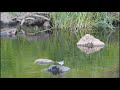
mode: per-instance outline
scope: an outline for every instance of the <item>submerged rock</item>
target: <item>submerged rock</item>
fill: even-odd
[[[3,28],[1,33],[0,31],[0,36],[3,37],[16,37],[14,36],[18,33],[17,32],[16,28],[4,28],[4,31]]]
[[[70,68],[65,66],[59,65],[52,65],[48,68],[46,68],[41,71],[45,72],[49,72],[53,75],[61,75],[59,76],[66,74],[70,69]]]

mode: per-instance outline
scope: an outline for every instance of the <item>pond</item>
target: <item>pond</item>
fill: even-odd
[[[78,40],[75,35],[71,33],[61,32],[55,32],[51,35],[45,36],[41,39],[41,37],[25,37],[17,36],[14,38],[1,38],[1,78],[60,78],[57,76],[51,76],[49,73],[40,71],[44,69],[49,67],[49,65],[38,65],[33,62],[37,59],[43,58],[46,59],[50,59],[54,61],[59,61],[57,62],[64,60],[64,65],[68,67],[70,67],[70,71],[61,78],[114,78],[119,77],[119,40],[118,42],[119,37],[118,33],[113,34],[109,41],[109,43],[106,39],[102,34],[98,36],[94,35],[95,37],[99,39],[105,43],[105,47],[99,51],[94,53],[88,54],[87,54],[83,52],[77,47],[77,43],[80,38]]]

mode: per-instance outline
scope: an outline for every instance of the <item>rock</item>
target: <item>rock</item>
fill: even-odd
[[[36,59],[34,63],[42,65],[50,64],[54,64],[52,65],[48,68],[46,68],[40,71],[46,72],[49,72],[53,75],[57,75],[61,76],[65,74],[69,71],[70,68],[65,66],[63,66],[64,62],[65,61],[55,62],[54,61],[47,59],[37,59],[37,61]],[[55,66],[55,64],[56,64],[56,65]]]
[[[0,29],[7,28],[17,28],[17,27],[19,23],[20,22],[14,21],[12,21],[8,23],[5,23],[1,21],[0,24],[1,25]]]
[[[42,65],[49,64],[53,64],[54,62],[54,61],[47,59],[37,59],[37,61],[36,59],[34,63]]]
[[[63,65],[64,63],[64,61],[56,62],[52,61],[54,60],[46,59],[38,59],[34,61],[34,63],[42,65],[47,64],[56,64]]]
[[[5,13],[1,13],[0,27],[1,29],[4,28],[16,28],[19,23],[20,25],[20,22],[13,19],[13,15],[12,15],[7,12],[3,12]]]
[[[30,28],[32,31],[33,32],[32,35],[39,33],[41,33],[41,29],[42,31],[47,30],[49,30],[44,32],[51,34],[52,34],[52,30],[51,29],[52,25],[51,20],[49,16],[49,12],[29,12],[21,13],[23,12],[19,13],[15,12],[14,13],[6,12],[2,12],[1,14],[1,18],[0,23],[1,27],[0,28],[4,28],[8,27],[13,28],[18,28],[20,29],[19,32],[23,32],[24,31],[23,35],[24,34],[29,34],[29,30],[23,27],[26,26],[28,28]],[[32,29],[31,29],[31,25],[33,27],[38,26],[39,28],[40,29],[35,30],[35,29]],[[34,30],[36,31],[35,32],[34,34]],[[16,14],[16,15],[13,14],[17,13]],[[39,31],[37,32],[36,32],[37,30]],[[31,31],[30,34],[31,36]]]
[[[17,17],[17,21],[18,19],[21,23],[21,26],[28,26],[26,27],[32,26],[33,27],[38,26],[40,30],[36,33],[32,33],[34,34],[41,33],[43,31],[44,31],[47,33],[52,34],[52,29],[51,31],[52,25],[51,20],[48,14],[49,13],[42,12],[44,13],[40,12],[42,13],[39,12],[37,13],[32,13],[28,14],[22,18],[21,19],[20,21]],[[29,32],[30,31],[24,30],[27,35]],[[46,29],[48,31],[45,31]]]
[[[89,34],[87,34],[84,36],[78,41],[77,46],[79,45],[80,46],[92,47],[95,46],[104,46],[105,44],[101,41],[98,39],[97,39],[93,36]]]
[[[13,15],[12,15],[7,12],[2,12],[1,15],[1,19],[0,20],[4,22],[4,23],[8,23],[12,21]]]
[[[48,68],[46,68],[41,71],[45,72],[49,72],[53,75],[61,75],[59,76],[66,74],[70,69],[70,68],[65,66],[59,65],[52,65]]]
[[[24,25],[28,25],[26,26],[33,25],[42,26],[47,20],[49,22],[50,21],[50,17],[49,17],[48,13],[43,12],[43,13],[38,12],[34,13],[36,12],[32,13],[33,12],[29,13],[26,13],[26,15],[14,18],[18,21],[21,22],[21,26]]]
[[[14,36],[18,33],[17,32],[16,28],[4,28],[4,31],[3,29],[1,33],[0,31],[0,36],[3,37],[16,37]]]
[[[104,48],[105,44],[98,39],[97,39],[93,36],[89,34],[87,34],[81,38],[77,44],[77,46],[81,51],[86,53],[87,54],[93,53],[100,50],[100,49]]]

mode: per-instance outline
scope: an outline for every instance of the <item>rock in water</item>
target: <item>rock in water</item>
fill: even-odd
[[[97,39],[93,36],[89,34],[87,34],[81,38],[77,44],[77,46],[81,51],[86,53],[87,54],[88,54],[98,51],[103,48],[104,48],[104,46],[105,44],[98,39]]]
[[[46,68],[41,71],[48,72],[49,72],[53,75],[63,75],[67,73],[70,69],[70,68],[65,66],[59,65],[52,65],[48,68]]]
[[[97,39],[93,36],[89,34],[87,34],[81,38],[78,42],[77,45],[89,47],[100,46],[104,46],[105,44],[101,41],[98,39]]]
[[[17,32],[16,28],[5,28],[0,30],[2,30],[2,32],[0,32],[0,36],[3,37],[16,37],[14,36],[18,33]]]
[[[37,61],[36,59],[34,63],[42,65],[47,64],[53,64],[54,62],[54,61],[47,59],[37,59]]]

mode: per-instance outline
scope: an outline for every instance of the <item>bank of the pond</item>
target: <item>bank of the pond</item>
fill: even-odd
[[[49,30],[49,26],[50,27],[55,30],[61,30],[59,31],[67,30],[68,32],[72,32],[77,36],[79,37],[79,34],[82,35],[85,33],[96,32],[99,30],[101,32],[103,31],[107,33],[111,31],[114,31],[114,28],[120,23],[119,18],[120,15],[119,12],[31,12],[33,13],[27,12],[2,12],[1,16],[1,27],[7,27],[12,25],[12,27],[16,28],[17,24],[21,24],[20,23],[23,25],[24,24],[32,26],[35,25],[42,27],[43,30],[37,29],[32,29],[32,32],[40,32],[45,30]],[[29,29],[24,28],[23,31],[32,33],[31,32]],[[9,30],[8,28],[7,30]]]

